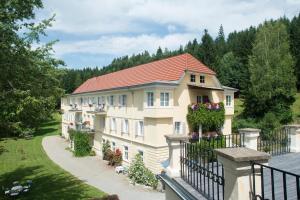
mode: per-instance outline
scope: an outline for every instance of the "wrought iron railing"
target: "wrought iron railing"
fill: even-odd
[[[279,155],[287,153],[291,152],[290,151],[290,129],[288,128],[280,128],[282,129],[275,130],[271,132],[266,136],[262,135],[259,136],[258,139],[257,143],[258,151],[263,151],[271,154],[272,155]]]
[[[180,144],[180,158],[181,174],[181,178],[204,196],[209,199],[224,199],[224,174],[223,165],[218,162],[214,149],[219,148],[229,148],[240,147],[244,146],[244,134],[235,134],[233,135],[226,135],[214,137],[206,138],[205,137],[201,138],[196,141],[189,142],[181,141]]]
[[[258,163],[252,162],[253,187],[252,200],[260,199],[262,200],[266,199],[270,199],[275,200],[275,199],[286,200],[300,200],[300,175],[289,172],[283,170],[268,166]],[[258,173],[260,181],[259,179],[260,184],[258,186],[256,182],[258,177],[255,177]],[[260,187],[259,189],[255,187]]]

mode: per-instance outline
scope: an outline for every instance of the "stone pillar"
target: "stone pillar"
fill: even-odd
[[[165,135],[167,143],[168,143],[169,151],[169,157],[168,161],[169,161],[168,165],[166,168],[166,172],[168,176],[173,178],[175,177],[179,177],[180,175],[180,141],[187,141],[188,139],[188,137],[184,135],[178,135],[175,134],[171,135]]]
[[[290,150],[292,152],[300,152],[300,125],[296,124],[294,125],[286,125],[285,128],[290,129],[290,141],[291,139]]]
[[[267,165],[270,158],[270,155],[264,152],[260,152],[247,148],[244,147],[240,148],[230,148],[216,149],[215,152],[217,153],[218,161],[223,164],[224,170],[225,187],[224,190],[224,200],[250,200],[252,199],[253,183],[252,184],[253,179],[251,161],[253,161]],[[261,192],[260,174],[256,174],[255,181],[256,190],[256,194],[262,193]]]
[[[255,150],[257,150],[257,140],[260,134],[261,129],[247,128],[243,128],[245,129],[240,129],[238,130],[240,135],[241,135],[242,138],[244,134],[244,143],[245,147]]]

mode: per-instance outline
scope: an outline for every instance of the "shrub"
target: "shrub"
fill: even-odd
[[[122,162],[122,152],[118,149],[114,152],[109,149],[108,150],[106,153],[107,153],[107,158],[109,162],[108,164],[114,166],[120,166]]]
[[[140,154],[136,154],[135,158],[131,164],[128,171],[128,176],[131,181],[135,184],[136,183],[152,187],[152,188],[156,189],[158,184],[158,180],[154,174],[148,169],[145,166],[142,160],[142,158]]]
[[[87,156],[90,155],[91,149],[92,149],[90,145],[90,136],[82,132],[71,129],[69,132],[70,140],[74,142],[74,155],[77,157]]]
[[[202,125],[202,129],[204,132],[209,131],[219,131],[223,125],[225,120],[225,112],[224,105],[221,101],[221,103],[208,103],[204,104],[198,103],[200,104],[194,104],[188,107],[188,109],[187,120],[191,129],[193,129],[189,131],[198,131],[198,128],[200,124]]]
[[[236,117],[233,119],[232,126],[232,130],[233,132],[238,133],[238,129],[245,128],[258,128],[259,126],[259,124],[252,118],[246,118],[246,119],[238,117]]]
[[[114,153],[111,149],[107,149],[107,151],[105,153],[106,160],[107,160],[110,162],[107,164],[111,165],[113,159]]]
[[[121,153],[120,149],[117,149],[113,156],[113,165],[120,166],[122,163],[122,151]]]
[[[104,144],[103,142],[102,149],[103,160],[108,160],[107,157],[107,152],[110,148],[110,144],[109,141],[106,141]]]
[[[272,135],[273,131],[279,127],[280,127],[280,123],[278,119],[274,113],[270,113],[270,112],[266,114],[265,115],[261,122],[259,126],[261,130],[263,140],[264,139],[270,139]]]

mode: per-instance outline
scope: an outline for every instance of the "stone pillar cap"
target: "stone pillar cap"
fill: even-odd
[[[261,130],[262,129],[250,128],[241,128],[243,129],[238,129],[239,132],[260,132]]]
[[[184,135],[177,134],[174,134],[170,135],[165,135],[165,137],[167,140],[174,141],[187,141],[188,140],[188,136]]]
[[[239,162],[255,161],[268,160],[271,158],[270,154],[263,152],[255,151],[255,150],[244,147],[241,147],[237,148],[229,148],[215,149],[215,153],[216,152],[218,156],[221,156],[228,159],[232,161]]]

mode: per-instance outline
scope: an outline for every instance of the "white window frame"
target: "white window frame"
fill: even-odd
[[[122,133],[127,134],[129,134],[129,120],[127,119],[123,119],[122,122],[122,130],[121,128],[122,132]]]
[[[110,118],[110,130],[112,131],[116,131],[116,118]]]
[[[150,91],[145,93],[147,94],[147,101],[146,104],[147,102],[147,107],[153,107],[154,105],[154,92]]]
[[[123,158],[125,161],[129,161],[129,147],[125,145],[123,147]]]
[[[136,136],[140,136],[143,137],[144,135],[144,121],[140,120],[136,122]]]
[[[182,122],[178,121],[175,121],[174,124],[174,133],[177,134],[182,134]]]
[[[232,107],[232,95],[226,95],[225,98],[225,103],[226,107]]]
[[[170,105],[170,93],[168,92],[161,92],[160,95],[160,106],[163,107],[169,107]]]
[[[195,83],[196,81],[196,75],[194,74],[190,74],[190,82]]]
[[[200,81],[199,79],[200,83],[200,84],[204,84],[205,82],[205,75],[200,75]]]

